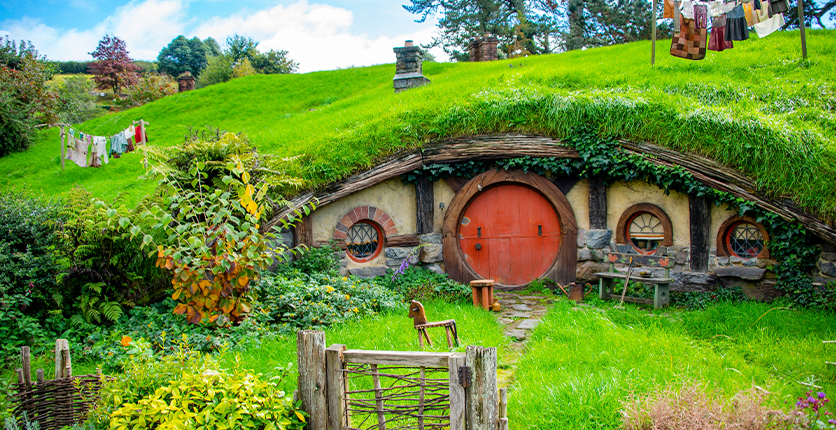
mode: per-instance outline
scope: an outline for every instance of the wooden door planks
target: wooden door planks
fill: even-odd
[[[433,184],[427,177],[421,176],[415,185],[416,203],[416,226],[418,234],[425,234],[433,232],[434,209],[434,195]]]

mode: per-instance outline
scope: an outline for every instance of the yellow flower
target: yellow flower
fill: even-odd
[[[128,336],[123,336],[121,339],[121,345],[125,347],[129,346],[131,344],[132,340],[132,338]]]
[[[343,282],[344,281],[347,281],[349,279],[346,277],[342,277]]]
[[[334,291],[334,288],[330,286],[326,286],[326,291],[330,293]]]
[[[352,309],[353,312],[358,313],[359,311],[357,307],[356,307]]]
[[[346,294],[345,296],[346,300],[349,300],[350,299],[350,295]]]

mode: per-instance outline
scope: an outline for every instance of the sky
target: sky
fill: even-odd
[[[404,40],[414,40],[416,44],[429,44],[435,32],[435,22],[415,23],[416,16],[403,9],[404,0],[87,0],[0,0],[0,36],[31,41],[39,52],[52,60],[92,61],[90,54],[105,34],[114,35],[124,40],[132,58],[139,60],[155,60],[161,49],[179,35],[203,39],[213,36],[222,46],[226,37],[237,33],[249,36],[258,41],[260,50],[279,49],[288,51],[288,56],[300,64],[300,72],[307,72],[395,62],[394,47],[403,46]],[[447,56],[440,49],[431,51],[441,61]]]

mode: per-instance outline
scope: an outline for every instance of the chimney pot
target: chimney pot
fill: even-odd
[[[404,46],[405,47],[410,47],[414,46],[413,40],[406,40]]]

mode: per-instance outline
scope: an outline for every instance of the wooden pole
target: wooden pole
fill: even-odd
[[[652,23],[651,21],[652,29],[652,53],[651,64],[655,66],[656,50],[657,28],[657,17],[656,13],[657,7],[657,0],[653,0],[652,5]]]
[[[803,6],[803,0],[798,0],[798,15],[801,40],[802,56],[805,61],[807,58],[807,52],[806,41],[805,26]]]
[[[23,381],[28,391],[31,387],[31,381],[32,383],[31,374],[30,349],[28,346],[23,346],[21,349],[22,359],[23,377]]]
[[[349,424],[346,419],[344,398],[346,389],[346,381],[343,375],[343,369],[342,352],[346,350],[346,345],[335,344],[326,349],[326,380],[327,388],[326,393],[328,409],[328,418],[330,430],[341,430]]]
[[[67,138],[68,144],[69,142],[69,138],[67,135],[66,137],[65,128],[62,124],[60,127],[61,141],[61,161],[60,159],[62,171],[65,170],[65,153],[66,149],[65,142],[65,137]]]
[[[67,339],[57,339],[55,347],[55,370],[54,379],[60,379],[70,377],[72,373],[70,356],[69,351],[69,345]]]
[[[459,384],[458,374],[459,368],[466,365],[466,355],[462,353],[456,353],[448,358],[449,384],[450,414],[450,430],[465,430],[466,407],[465,388]]]
[[[373,382],[375,393],[376,408],[378,425],[378,429],[382,430],[386,430],[386,423],[384,403],[382,399],[382,389],[377,364],[370,364],[370,370],[372,373]]]
[[[309,414],[307,429],[312,430],[326,430],[327,426],[328,412],[326,397],[326,360],[325,333],[321,331],[305,330],[299,330],[297,335],[298,387],[299,398],[302,403],[302,409]]]
[[[496,430],[499,422],[499,406],[497,382],[497,349],[471,345],[466,347],[466,358],[467,366],[471,369],[472,379],[470,387],[466,392],[467,417],[466,421],[468,430]]]
[[[135,125],[135,124],[139,123],[140,129],[140,137],[143,145],[147,145],[147,140],[146,135],[145,126],[150,124],[146,122],[142,119],[138,121],[131,122]],[[148,167],[147,154],[143,153],[145,154],[144,163],[144,167],[147,171]],[[139,146],[139,139],[135,139],[137,142],[137,146]]]

